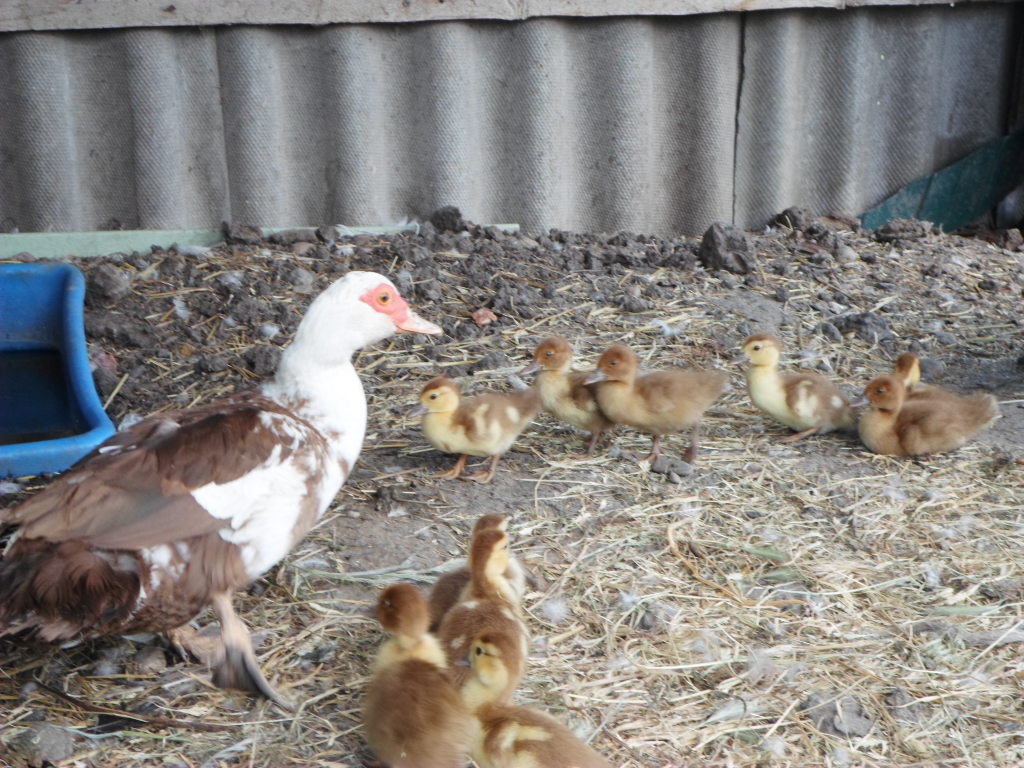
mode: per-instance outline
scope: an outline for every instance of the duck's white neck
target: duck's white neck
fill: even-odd
[[[362,442],[366,418],[366,401],[362,384],[350,360],[354,349],[343,358],[336,352],[331,362],[303,352],[296,344],[285,350],[275,378],[263,386],[264,394],[313,424],[333,442],[343,438],[345,443],[354,446],[356,456]]]

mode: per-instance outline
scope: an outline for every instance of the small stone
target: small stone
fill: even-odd
[[[312,272],[302,267],[297,267],[289,273],[288,279],[291,284],[294,291],[298,293],[305,294],[313,293],[316,277]]]
[[[812,212],[806,208],[794,207],[789,207],[772,219],[772,223],[790,228],[791,229],[801,230],[805,229],[813,223],[815,218]]]
[[[137,674],[148,675],[156,675],[161,673],[166,669],[167,665],[165,655],[163,650],[154,646],[145,646],[136,654],[132,662],[132,666]]]
[[[661,474],[669,475],[674,474],[680,479],[693,474],[694,469],[692,465],[687,462],[660,454],[651,465],[650,471]]]
[[[268,241],[279,245],[288,246],[301,242],[305,242],[312,245],[317,236],[314,230],[295,228],[280,231],[268,236]]]
[[[998,283],[991,279],[987,278],[979,281],[978,286],[979,289],[992,292],[997,291],[999,287]]]
[[[930,234],[932,227],[930,222],[911,219],[894,219],[880,226],[874,236],[880,242],[893,242],[897,240],[915,240],[924,238]]]
[[[845,737],[863,737],[874,727],[874,721],[869,717],[860,704],[853,696],[826,691],[814,692],[799,706],[800,710],[806,712],[819,730],[830,735]]]
[[[49,723],[34,723],[5,744],[8,755],[13,761],[12,765],[42,766],[67,760],[74,753],[74,735],[66,729]],[[0,746],[5,745],[0,741]]]
[[[818,325],[817,329],[820,334],[831,341],[838,343],[842,341],[842,335],[838,328],[832,322],[824,321]]]
[[[467,229],[467,224],[463,218],[460,209],[454,206],[445,206],[434,211],[429,218],[429,222],[440,232],[459,232]]]
[[[201,373],[214,373],[226,370],[228,367],[227,359],[220,355],[209,355],[201,358],[195,363],[195,370]]]
[[[885,702],[895,720],[913,724],[920,724],[926,721],[929,709],[927,705],[914,699],[905,689],[897,688],[884,695]]]
[[[893,331],[886,320],[874,312],[865,312],[833,318],[833,325],[842,333],[852,332],[868,343],[874,343],[895,338]]]
[[[836,246],[834,256],[836,262],[843,265],[859,262],[859,257],[855,250],[844,243],[840,242]]]
[[[258,244],[262,241],[262,231],[257,227],[251,225],[225,222],[222,225],[222,231],[226,239],[230,242],[253,245]]]
[[[743,230],[717,221],[705,233],[701,241],[698,253],[699,260],[706,269],[715,270],[724,270],[737,274],[745,275],[755,270],[757,265],[757,257],[751,240]]]
[[[113,264],[105,263],[92,270],[88,274],[86,297],[90,306],[111,306],[131,291],[131,278],[128,272]]]
[[[300,241],[291,245],[289,250],[294,254],[300,256],[304,256],[317,249],[317,245],[314,243],[304,241]]]
[[[249,369],[254,373],[260,376],[266,376],[275,372],[280,361],[281,351],[277,346],[263,344],[251,347],[243,353],[243,359]]]

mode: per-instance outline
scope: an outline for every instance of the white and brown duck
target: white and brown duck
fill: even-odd
[[[637,355],[627,345],[615,344],[605,350],[599,359],[596,371],[583,379],[586,384],[597,383],[596,398],[601,410],[612,422],[633,427],[653,437],[652,452],[643,460],[654,461],[660,454],[661,436],[686,429],[690,430],[690,446],[682,457],[688,462],[693,463],[697,457],[701,420],[704,413],[720,396],[728,384],[728,375],[725,371],[675,368],[662,370],[640,375]]]
[[[410,411],[409,417],[422,416],[422,430],[430,445],[444,452],[460,454],[452,470],[440,473],[439,477],[453,479],[461,476],[469,456],[490,457],[489,467],[468,477],[480,483],[489,483],[500,459],[507,451],[540,409],[539,394],[532,388],[503,393],[487,393],[462,399],[458,385],[448,377],[441,376],[430,381],[423,388],[420,395],[420,404]]]
[[[351,359],[356,350],[399,332],[439,333],[441,329],[415,315],[390,281],[373,272],[351,272],[330,286],[310,305],[272,380],[257,389],[186,410],[157,414],[111,437],[38,494],[14,508],[0,512],[0,522],[20,526],[0,563],[0,635],[19,635],[51,642],[66,642],[102,635],[176,630],[210,604],[221,622],[222,649],[213,671],[217,684],[258,692],[285,706],[259,669],[246,628],[232,608],[232,593],[251,584],[294,547],[330,504],[360,454],[368,415],[364,391]]]
[[[749,336],[743,343],[742,350],[749,362],[746,372],[748,394],[755,407],[797,432],[784,438],[781,442],[793,442],[809,435],[825,433],[838,429],[853,429],[856,424],[856,417],[848,399],[839,389],[821,375],[810,371],[779,372],[778,366],[781,353],[781,343],[773,336],[764,332]]]
[[[999,417],[998,403],[991,394],[978,392],[971,395],[963,396],[932,387],[920,391],[916,390],[908,398],[903,382],[896,375],[882,375],[871,380],[863,392],[869,407],[861,414],[858,429],[862,441],[873,453],[897,456],[914,456],[948,452],[960,447]]]
[[[583,382],[591,372],[572,370],[573,351],[565,337],[556,336],[543,339],[533,352],[533,362],[520,371],[521,376],[539,372],[535,380],[535,386],[539,393],[543,408],[557,418],[591,434],[586,452],[588,456],[592,455],[602,433],[613,425],[599,408],[595,394],[595,384],[588,385]]]

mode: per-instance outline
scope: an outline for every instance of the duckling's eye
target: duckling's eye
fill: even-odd
[[[477,656],[483,655],[484,651],[483,652],[483,648],[479,646],[475,648],[475,652]]]
[[[547,357],[549,357],[553,356],[553,351],[551,350],[549,350],[545,353]]]
[[[383,290],[378,293],[377,299],[378,303],[382,306],[387,306],[391,302],[392,298],[391,292],[387,290]]]
[[[752,349],[755,351],[760,351],[762,348],[762,346],[760,345],[754,345]]]
[[[438,396],[438,393],[434,392],[429,395],[429,398],[432,400],[436,400]]]
[[[610,365],[614,366],[618,365],[619,360],[611,360],[610,363]]]

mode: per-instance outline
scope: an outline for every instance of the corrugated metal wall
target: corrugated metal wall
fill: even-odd
[[[945,6],[777,11],[689,16],[325,26],[178,28],[0,34],[0,214],[4,227],[28,231],[215,227],[224,219],[261,224],[386,223],[455,203],[476,222],[517,221],[530,232],[546,228],[698,233],[715,219],[755,228],[789,204],[856,214],[916,177],[943,166],[1006,131],[1018,38],[1018,5]]]

